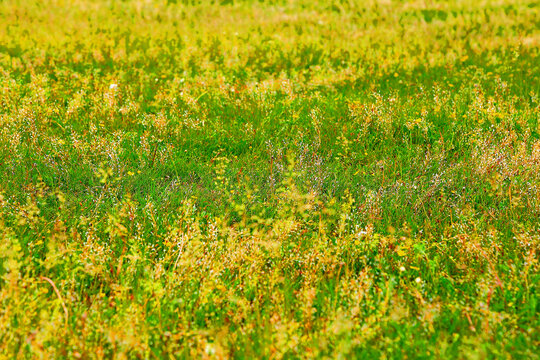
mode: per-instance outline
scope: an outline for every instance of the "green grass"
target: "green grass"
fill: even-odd
[[[0,3],[0,357],[11,358],[458,358],[498,358],[537,359],[539,339],[538,302],[540,219],[540,3],[533,1],[220,1],[55,1],[5,0]]]

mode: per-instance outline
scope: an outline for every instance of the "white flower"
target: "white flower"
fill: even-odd
[[[402,272],[406,271],[406,269],[403,265],[402,267],[401,265],[400,270]]]
[[[415,279],[416,283],[420,284],[422,280],[420,279],[422,278],[418,277]]]
[[[109,88],[110,90],[114,90],[118,88],[118,85],[115,83],[111,83],[113,84],[110,84]]]

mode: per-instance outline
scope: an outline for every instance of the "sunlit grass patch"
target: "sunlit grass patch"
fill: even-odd
[[[8,0],[0,3],[0,352],[8,358],[528,358],[538,358],[538,257],[540,205],[540,77],[538,4],[533,1],[401,1],[221,1],[41,2]]]

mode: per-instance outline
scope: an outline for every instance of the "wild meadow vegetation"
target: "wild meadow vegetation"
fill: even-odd
[[[0,358],[213,358],[264,359],[340,358],[539,359],[540,129],[540,2],[532,0],[392,1],[344,0],[207,1],[203,0],[6,0],[0,1]]]

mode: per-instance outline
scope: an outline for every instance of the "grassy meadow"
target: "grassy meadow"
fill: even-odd
[[[316,358],[339,359],[539,359],[540,337],[538,289],[540,277],[540,2],[533,0],[379,0],[207,0],[1,0],[0,5],[0,359],[293,359]]]

